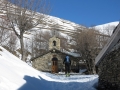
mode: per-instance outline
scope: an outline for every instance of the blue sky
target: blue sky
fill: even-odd
[[[59,17],[60,18],[74,22],[78,24],[84,25],[86,26],[90,26],[103,24],[116,21],[120,21],[120,0],[48,0],[50,1],[50,5],[52,9],[50,13],[51,16]]]

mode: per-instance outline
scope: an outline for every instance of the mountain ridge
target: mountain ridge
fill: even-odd
[[[103,24],[95,26],[94,27],[95,29],[99,31],[103,34],[111,35],[114,29],[119,23],[119,21],[113,21],[115,22],[110,22]]]

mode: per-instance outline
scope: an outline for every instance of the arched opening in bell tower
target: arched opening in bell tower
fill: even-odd
[[[56,41],[53,41],[53,46],[56,46]]]

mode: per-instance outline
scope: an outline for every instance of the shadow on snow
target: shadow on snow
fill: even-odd
[[[91,82],[92,82],[94,81],[84,82],[85,83],[77,82],[67,82],[69,83],[65,82],[64,83],[62,82],[57,82],[51,81],[47,81],[39,76],[39,79],[34,77],[28,76],[26,76],[28,75],[24,76],[24,80],[26,80],[26,83],[17,90],[97,90],[95,88],[91,86]]]

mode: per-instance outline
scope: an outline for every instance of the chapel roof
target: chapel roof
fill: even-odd
[[[31,58],[30,62],[31,61],[35,60],[35,59],[43,56],[44,55],[45,55],[50,52],[53,53],[62,53],[66,55],[68,55],[72,57],[77,58],[81,57],[81,55],[77,53],[70,52],[57,50],[57,49],[54,48],[50,50],[41,55],[39,55],[35,57]]]

